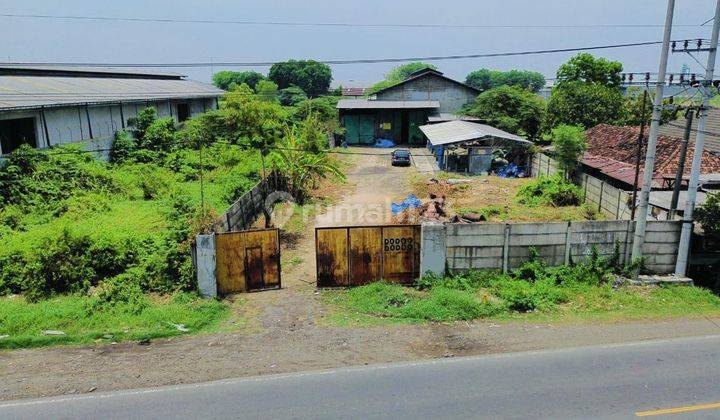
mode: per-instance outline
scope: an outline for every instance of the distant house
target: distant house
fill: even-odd
[[[160,117],[171,117],[179,122],[218,106],[217,99],[225,92],[207,84],[189,80],[180,74],[147,72],[118,69],[23,66],[0,64],[0,154],[8,154],[25,142],[35,148],[44,148],[65,143],[84,141],[92,143],[94,149],[107,148],[116,132],[125,128],[129,119],[136,116],[144,107],[154,107]]]
[[[639,132],[639,127],[619,127],[605,124],[601,124],[586,131],[588,148],[582,160],[583,170],[589,174],[605,180],[618,188],[625,190],[632,190],[635,176],[635,164],[637,157],[637,148]],[[653,189],[671,189],[680,163],[681,138],[665,135],[659,135],[656,152],[655,169],[653,176]],[[702,158],[701,175],[720,174],[720,154],[705,149]],[[694,152],[694,147],[692,141],[688,148],[686,162],[684,170],[685,179],[689,176]],[[645,150],[643,149],[640,160],[639,186],[642,187],[643,172],[645,157]],[[647,143],[647,132],[644,139]]]
[[[342,97],[347,98],[364,98],[367,93],[368,89],[363,87],[342,87],[341,92]]]
[[[349,144],[371,144],[380,138],[392,140],[396,143],[422,146],[427,142],[419,127],[430,122],[430,118],[435,118],[435,123],[455,119],[454,115],[464,106],[476,98],[480,91],[472,87],[444,76],[441,72],[428,68],[412,73],[405,81],[379,91],[369,99],[341,99],[337,106],[339,110],[341,123],[346,128],[345,141]]]
[[[427,146],[435,157],[439,168],[446,171],[463,172],[473,174],[485,174],[490,173],[496,150],[503,150],[505,154],[505,159],[521,168],[528,168],[531,156],[528,152],[532,143],[521,137],[487,125],[466,121],[457,120],[441,123],[424,125],[419,128],[428,139]]]

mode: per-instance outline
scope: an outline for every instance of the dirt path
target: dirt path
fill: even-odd
[[[301,261],[293,264],[285,263],[283,271],[283,289],[235,296],[233,307],[236,312],[226,326],[226,332],[154,341],[148,345],[129,343],[75,347],[66,347],[0,352],[0,400],[198,382],[235,377],[407,360],[468,355],[720,333],[720,320],[683,320],[630,323],[626,324],[554,325],[482,322],[351,328],[325,327],[319,322],[327,313],[315,288],[314,232],[315,220],[309,220],[302,235],[283,249],[284,261]],[[317,224],[328,226],[387,222],[390,218],[389,203],[405,194],[408,178],[415,168],[390,168],[388,156],[358,156],[348,177],[350,186],[343,199],[318,218]]]

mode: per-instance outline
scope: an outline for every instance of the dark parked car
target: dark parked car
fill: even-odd
[[[392,158],[390,163],[394,166],[411,166],[411,155],[410,150],[406,149],[397,149],[392,152],[391,156]]]

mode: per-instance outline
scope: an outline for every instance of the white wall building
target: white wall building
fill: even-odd
[[[66,143],[85,141],[90,149],[103,149],[109,146],[116,132],[127,127],[128,119],[136,116],[144,107],[155,107],[160,117],[171,117],[180,122],[218,106],[218,98],[225,92],[210,85],[190,80],[179,74],[169,73],[140,72],[122,69],[97,69],[27,66],[0,64],[0,155],[9,153],[25,142],[39,149]]]

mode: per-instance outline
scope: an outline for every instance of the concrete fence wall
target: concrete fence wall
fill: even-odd
[[[265,207],[268,194],[281,191],[287,191],[288,184],[286,178],[275,172],[273,172],[256,185],[249,191],[235,201],[226,212],[220,218],[218,222],[221,230],[225,232],[248,229],[263,211]]]
[[[423,230],[423,260],[421,269],[437,272],[437,260],[444,257],[428,250],[443,251],[436,245],[445,242],[445,266],[453,272],[473,269],[490,269],[507,271],[518,267],[529,258],[531,246],[535,248],[549,265],[560,265],[578,261],[590,255],[594,245],[602,256],[611,257],[618,245],[622,262],[629,262],[634,228],[634,222],[619,221],[593,221],[546,223],[497,224],[486,223],[470,224],[424,225]],[[680,221],[648,221],[644,250],[646,269],[659,274],[671,273],[674,268],[681,227]],[[426,229],[432,229],[430,234],[425,234]]]
[[[621,190],[599,179],[582,172],[575,181],[580,185],[584,192],[585,201],[589,206],[610,219],[617,220],[630,220],[631,214],[632,193]],[[557,161],[543,154],[539,153],[534,155],[532,162],[532,176],[535,177],[546,175],[552,175],[558,172],[559,167]]]

